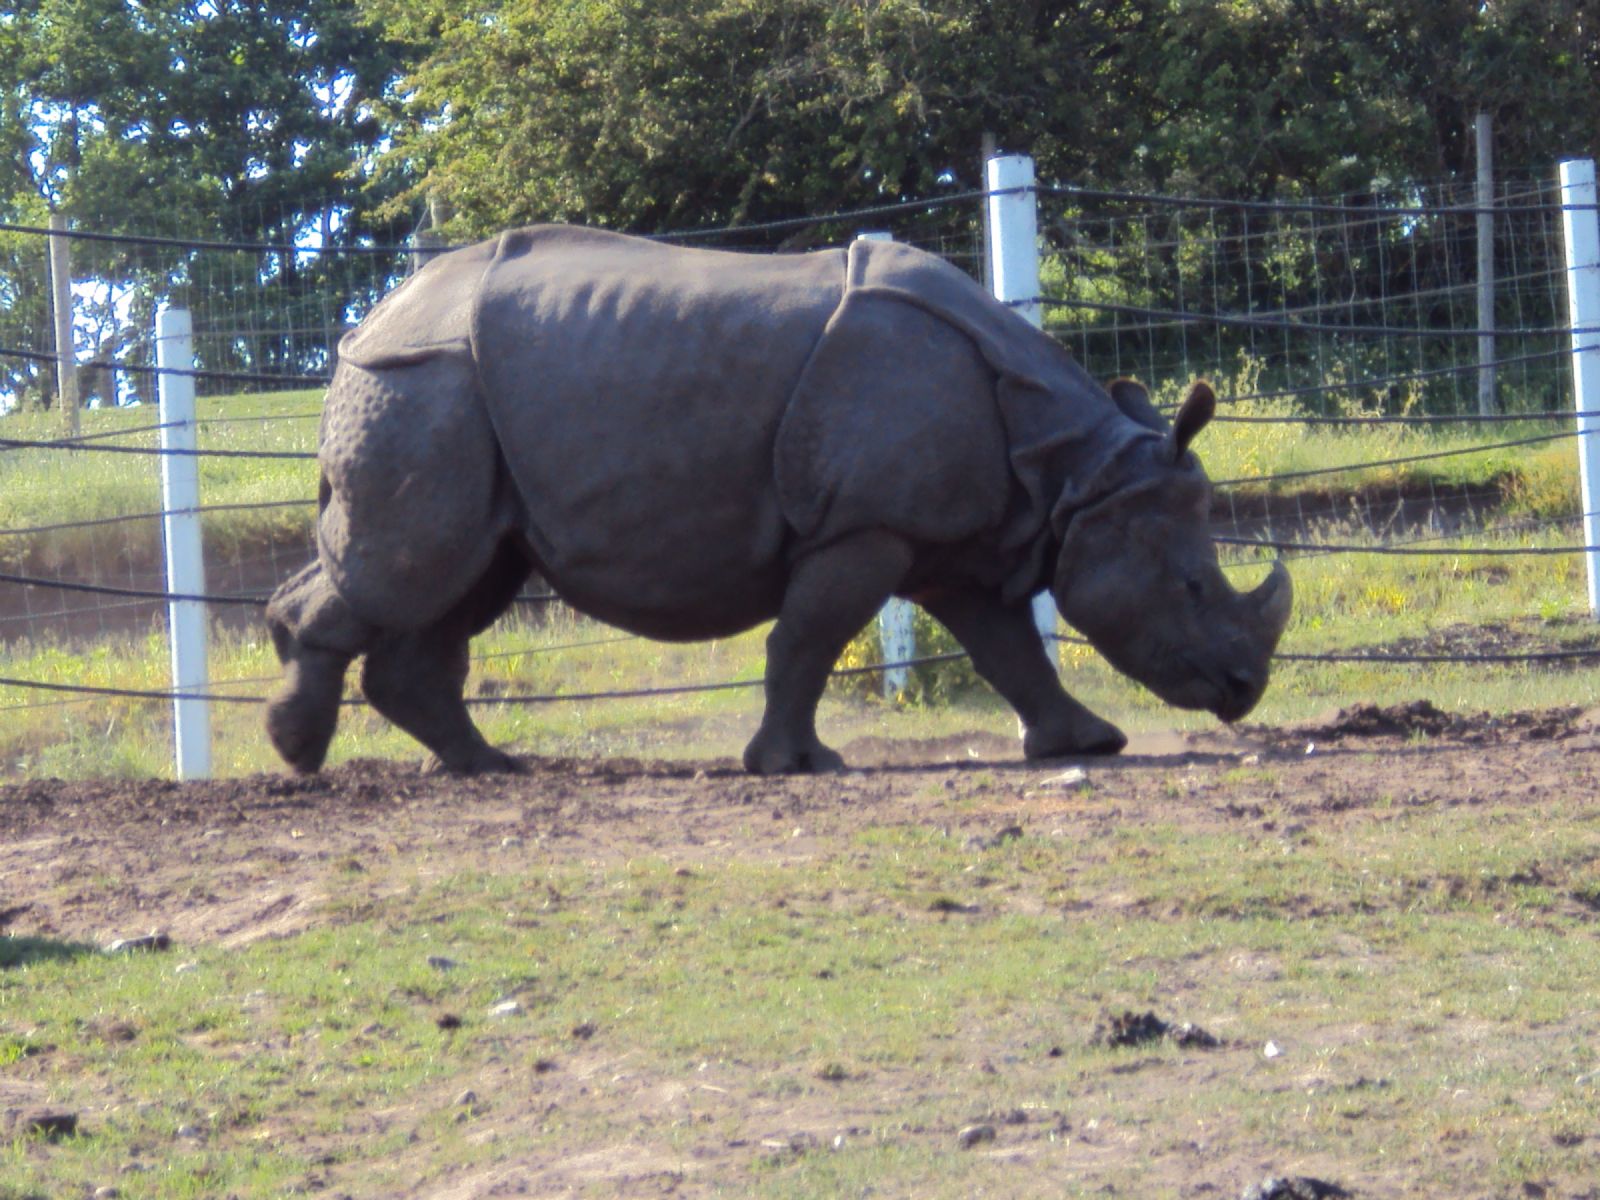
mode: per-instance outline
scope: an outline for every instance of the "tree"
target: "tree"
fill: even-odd
[[[0,207],[0,216],[40,224],[49,209],[67,214],[78,228],[289,244],[315,239],[334,246],[395,237],[394,223],[371,216],[379,196],[368,197],[359,187],[361,168],[383,135],[373,104],[398,70],[397,47],[358,16],[350,0],[21,0],[0,17]],[[153,305],[187,283],[197,295],[224,284],[239,298],[248,293],[259,324],[283,329],[305,322],[311,312],[343,311],[351,280],[328,259],[308,271],[295,253],[251,262],[170,248],[98,244],[81,248],[82,276],[104,283],[107,308],[128,319],[119,341],[124,352],[146,332]],[[201,343],[206,366],[306,369],[319,354],[278,339]]]
[[[918,196],[976,184],[981,135],[990,129],[1016,147],[1059,146],[1066,161],[1107,136],[1082,119],[1085,107],[1113,111],[1119,106],[1112,48],[1142,21],[1139,4],[889,0],[868,4],[821,0],[443,0],[422,6],[406,0],[362,0],[372,19],[407,40],[419,58],[396,109],[395,149],[389,160],[422,191],[449,198],[459,231],[477,233],[536,219],[575,220],[656,230],[692,225],[745,223]]]
[[[938,192],[942,185],[975,183],[975,153],[984,130],[1038,158],[1042,176],[1075,182],[1250,196],[1366,190],[1374,179],[1433,178],[1471,168],[1470,118],[1482,106],[1497,113],[1502,163],[1542,167],[1586,138],[1586,114],[1596,111],[1596,32],[1585,0],[1098,0],[1081,3],[1023,0],[482,0],[360,0],[370,19],[407,42],[416,61],[393,112],[395,147],[389,161],[413,190],[449,198],[463,234],[534,219],[580,220],[658,230],[689,224],[739,223]]]

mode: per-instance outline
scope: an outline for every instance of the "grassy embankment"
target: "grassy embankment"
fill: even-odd
[[[1421,638],[1449,625],[1521,622],[1541,640],[1586,637],[1582,566],[1577,556],[1408,558],[1345,554],[1295,560],[1296,615],[1281,650],[1310,653]],[[605,628],[566,617],[521,613],[478,641],[475,693],[570,693],[758,678],[764,653],[761,631],[709,645],[672,646],[612,637]],[[718,754],[736,752],[760,702],[756,688],[656,699],[485,707],[479,715],[492,740],[533,750],[573,753]],[[0,775],[162,774],[170,768],[168,706],[136,699],[81,699],[1,686]],[[1280,722],[1360,700],[1383,702],[1426,696],[1444,707],[1505,709],[1588,701],[1590,672],[1500,666],[1285,663],[1255,719]],[[1234,479],[1512,440],[1549,427],[1334,428],[1217,423],[1198,444],[1213,479]],[[0,529],[62,523],[160,508],[155,459],[139,456],[13,449],[0,458]],[[1504,517],[1540,519],[1576,511],[1575,453],[1570,440],[1309,479],[1284,487],[1318,494],[1405,481],[1442,490],[1493,480],[1505,498]],[[164,627],[155,619],[146,633],[85,644],[42,638],[13,641],[0,652],[0,674],[24,680],[154,689],[168,685]],[[862,703],[871,686],[843,687],[825,703],[824,722],[836,742],[860,733],[936,735],[960,727],[1012,728],[1010,714],[955,668],[923,677],[918,696],[956,694],[949,705]],[[231,418],[204,427],[203,447],[310,450],[315,440],[317,393],[203,400],[202,415]],[[201,495],[208,506],[305,499],[315,494],[314,466],[301,460],[204,459]],[[1077,695],[1131,728],[1205,725],[1211,718],[1172,711],[1106,669],[1092,652],[1069,644],[1061,648]],[[37,561],[71,562],[106,553],[107,537],[130,538],[130,555],[152,556],[160,533],[149,522],[0,539],[0,557],[14,569],[31,547]],[[298,544],[310,509],[297,507],[219,512],[206,518],[207,555],[224,558],[244,547]],[[260,628],[216,630],[210,667],[216,690],[258,695],[272,686],[278,667]],[[216,770],[240,773],[275,766],[253,705],[216,705]],[[332,757],[414,755],[414,744],[360,707],[347,712]],[[1547,526],[1473,535],[1464,542],[1524,547],[1575,543],[1574,527]],[[147,410],[85,413],[86,432],[148,424],[155,414]],[[4,436],[53,437],[57,427],[49,416],[4,417]],[[1241,586],[1252,584],[1263,570],[1230,551]],[[949,645],[931,622],[921,630],[924,651]],[[877,649],[865,640],[852,647],[846,661],[872,661]],[[1352,540],[1333,523],[1304,533]],[[69,594],[62,608],[95,603]]]
[[[730,812],[716,842],[667,850],[604,849],[604,822],[591,843],[562,839],[531,855],[479,845],[454,861],[431,842],[394,847],[379,833],[355,857],[323,853],[336,897],[311,928],[235,948],[201,941],[166,955],[103,956],[89,946],[0,942],[0,1067],[85,1115],[86,1137],[0,1144],[0,1200],[87,1194],[113,1180],[127,1198],[274,1197],[316,1191],[363,1196],[487,1194],[494,1180],[545,1180],[564,1167],[577,1195],[619,1195],[617,1172],[656,1183],[682,1172],[686,1194],[758,1196],[1193,1195],[1199,1182],[1227,1196],[1271,1173],[1317,1175],[1377,1197],[1575,1195],[1594,1170],[1595,813],[1578,790],[1531,799],[1475,794],[1467,804],[1416,801],[1398,768],[1395,795],[1342,795],[1338,812],[1296,808],[1292,766],[1191,768],[1139,803],[1113,783],[1027,804],[1017,782],[982,778],[917,821],[884,805],[866,826],[822,834],[823,812],[800,813],[815,848],[787,853],[763,802]],[[1152,1007],[1228,1039],[1220,1051],[1094,1046],[1089,1031],[1105,1013]],[[191,886],[201,896],[237,864],[239,829],[223,816]],[[998,1128],[1001,1149],[962,1150],[955,1131],[979,1120]],[[1026,832],[976,847],[968,836],[1024,811]],[[81,892],[89,881],[43,874],[35,887]],[[1218,802],[1232,797],[1261,818],[1223,820]]]

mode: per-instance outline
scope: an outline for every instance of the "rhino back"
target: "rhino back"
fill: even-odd
[[[469,351],[469,322],[473,301],[487,267],[492,263],[496,242],[482,242],[439,255],[389,293],[363,320],[359,326],[340,339],[338,361],[371,370],[422,363],[443,354],[465,358]]]
[[[472,317],[472,346],[486,406],[527,512],[529,537],[547,572],[578,604],[611,621],[664,637],[694,637],[745,626],[772,614],[781,591],[782,554],[787,531],[774,484],[773,443],[788,399],[843,289],[845,259],[841,252],[786,256],[748,255],[673,247],[596,231],[544,228],[506,234],[486,275]]]

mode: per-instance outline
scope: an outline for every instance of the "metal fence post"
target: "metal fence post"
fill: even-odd
[[[1480,415],[1494,415],[1498,410],[1495,367],[1495,275],[1493,207],[1495,198],[1492,153],[1491,117],[1486,113],[1478,113],[1475,120],[1477,231],[1477,293],[1478,327],[1485,332],[1479,335],[1478,408]]]
[[[50,234],[48,241],[57,389],[57,405],[69,436],[76,436],[80,431],[79,394],[77,381],[71,289],[70,240],[67,236],[67,222],[64,215],[54,212],[49,219]]]
[[[910,601],[897,597],[891,597],[879,612],[878,627],[882,660],[889,663],[904,662],[914,657],[916,650],[914,626],[914,606]],[[892,699],[904,690],[909,682],[909,667],[900,666],[886,669],[881,677],[884,698]],[[893,241],[893,234],[884,230],[859,233],[856,240]]]
[[[163,525],[167,591],[195,597],[205,592],[199,499],[195,401],[194,377],[171,372],[193,370],[192,326],[189,311],[163,306],[155,315],[160,431],[162,454]],[[173,599],[168,602],[173,691],[203,694],[207,687],[207,615],[203,600]],[[198,695],[176,696],[173,702],[176,776],[182,781],[209,777],[211,752],[208,701]]]
[[[1595,208],[1597,201],[1595,165],[1592,159],[1565,160],[1560,166],[1563,231],[1566,255],[1569,322],[1571,327],[1572,367],[1575,408],[1580,414],[1600,414],[1600,215]],[[1597,490],[1600,486],[1600,417],[1585,415],[1578,419],[1582,509],[1586,546],[1600,546],[1600,515],[1597,511]],[[1589,601],[1592,615],[1600,619],[1600,555],[1592,548],[1586,555]]]
[[[993,294],[1037,327],[1043,326],[1039,268],[1037,202],[1034,161],[1027,155],[997,155],[986,162],[986,219]],[[1057,610],[1053,599],[1047,591],[1035,595],[1032,604],[1035,623],[1042,637],[1053,636],[1057,627]]]

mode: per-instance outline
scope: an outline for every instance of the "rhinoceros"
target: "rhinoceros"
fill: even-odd
[[[505,611],[534,570],[577,611],[656,640],[724,637],[776,618],[767,640],[764,714],[743,759],[758,774],[838,769],[843,761],[815,733],[815,708],[840,651],[892,594],[912,599],[951,630],[981,675],[1018,711],[1028,758],[1117,753],[1124,734],[1067,695],[1032,623],[1030,597],[1048,587],[1065,617],[1116,667],[1171,703],[1237,720],[1260,698],[1292,598],[1281,563],[1252,592],[1235,591],[1221,573],[1206,521],[1212,489],[1188,446],[1215,409],[1211,389],[1194,384],[1170,426],[1137,383],[1097,384],[1061,346],[936,256],[880,240],[796,255],[690,249],[592,229],[535,226],[439,256],[382,301],[342,342],[321,423],[317,557],[274,593],[266,617],[287,677],[266,711],[270,739],[296,772],[319,770],[335,728],[345,668],[363,654],[362,689],[373,707],[432,751],[431,765],[458,773],[517,769],[515,760],[483,739],[464,703],[469,641]]]

